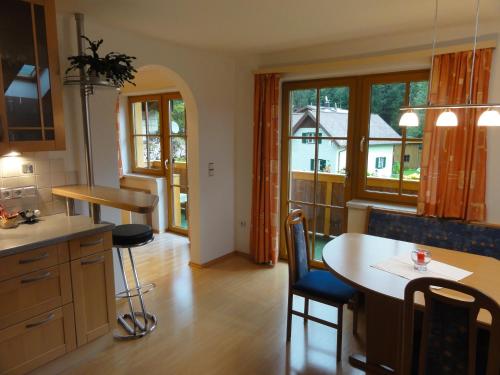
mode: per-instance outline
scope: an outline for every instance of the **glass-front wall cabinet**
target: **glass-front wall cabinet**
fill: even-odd
[[[53,0],[2,0],[0,5],[0,150],[2,154],[11,151],[39,151],[64,149],[64,132],[59,64],[58,58],[55,13]]]

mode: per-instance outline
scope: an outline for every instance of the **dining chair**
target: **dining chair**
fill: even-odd
[[[286,246],[288,253],[289,281],[287,324],[287,341],[290,341],[292,320],[292,314],[303,318],[305,323],[309,320],[337,329],[337,361],[341,360],[342,331],[343,317],[343,308],[345,304],[355,299],[357,291],[334,276],[327,270],[311,270],[309,258],[310,253],[307,220],[302,210],[297,209],[290,212],[285,221]],[[337,308],[337,323],[332,322],[309,315],[309,300],[320,302]],[[304,312],[293,310],[293,295],[301,296],[305,299]],[[357,309],[354,305],[353,312],[353,333],[357,334]]]
[[[438,278],[419,278],[409,282],[405,289],[403,324],[403,374],[476,375],[482,374],[491,375],[500,375],[500,308],[497,302],[478,290],[460,283]],[[489,337],[485,328],[479,327],[477,320],[479,310],[484,310],[491,314],[491,325],[489,329]],[[414,301],[416,291],[422,293],[424,298],[423,314]],[[419,333],[415,319],[417,312],[421,315],[422,323]]]

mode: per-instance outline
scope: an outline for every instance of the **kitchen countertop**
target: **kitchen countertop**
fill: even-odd
[[[47,246],[79,237],[83,235],[92,235],[111,230],[115,225],[111,223],[94,224],[90,218],[86,216],[67,216],[63,214],[56,215],[41,217],[39,222],[34,224],[20,224],[18,227],[9,229],[0,229],[0,257],[10,255],[35,249],[40,247]]]

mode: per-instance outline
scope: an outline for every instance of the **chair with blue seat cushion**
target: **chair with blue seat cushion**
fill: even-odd
[[[293,210],[287,217],[285,222],[286,244],[288,253],[289,279],[288,309],[287,320],[287,341],[290,341],[291,333],[291,318],[293,314],[304,318],[304,322],[311,320],[328,326],[337,329],[337,362],[341,359],[343,308],[346,303],[355,300],[357,293],[355,289],[338,279],[329,272],[324,270],[310,270],[309,258],[310,251],[309,247],[307,221],[301,210]],[[338,312],[337,324],[309,315],[309,299],[336,307]],[[293,295],[301,296],[305,299],[304,312],[293,310]],[[357,310],[355,305],[353,320],[353,334],[357,333]]]

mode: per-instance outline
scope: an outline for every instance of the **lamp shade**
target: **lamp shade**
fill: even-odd
[[[419,123],[419,119],[416,113],[412,111],[404,112],[400,119],[399,124],[400,127],[418,127]]]
[[[458,119],[455,113],[449,110],[442,112],[438,117],[436,122],[436,126],[445,127],[456,127],[458,124]]]
[[[480,126],[500,126],[500,113],[496,110],[490,108],[482,113],[479,118],[478,121],[477,125]]]

